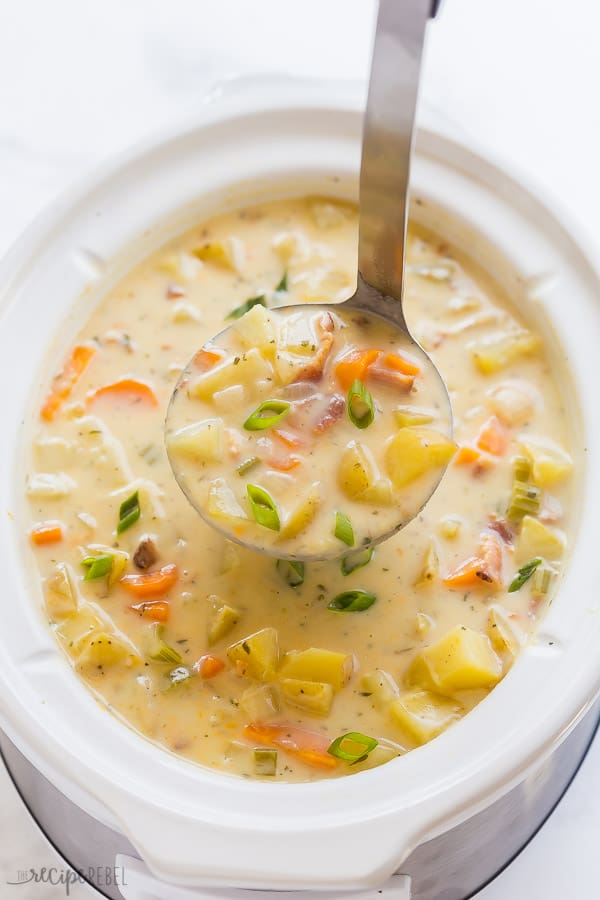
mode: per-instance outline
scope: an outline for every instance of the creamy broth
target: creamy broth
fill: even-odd
[[[163,444],[163,422],[172,390],[193,353],[226,325],[226,316],[249,299],[264,294],[267,304],[338,301],[352,294],[356,260],[357,216],[353,207],[322,199],[301,198],[262,205],[217,217],[173,241],[129,273],[91,314],[57,377],[48,376],[48,392],[33,445],[27,483],[29,527],[51,626],[78,673],[109,708],[149,738],[184,757],[233,774],[295,782],[342,775],[384,762],[434,737],[480,702],[509,668],[538,621],[558,580],[566,549],[572,484],[566,420],[547,350],[479,269],[434,237],[414,230],[409,233],[406,314],[411,330],[429,352],[449,386],[458,450],[432,500],[411,524],[376,549],[369,563],[344,576],[339,561],[307,562],[300,580],[273,560],[231,543],[200,519],[175,482]],[[329,608],[334,597],[351,592],[375,597],[367,609],[353,601],[339,611]],[[359,737],[328,754],[329,743],[350,732],[378,740],[377,746]]]
[[[267,309],[259,302],[228,329],[202,348],[182,375],[169,408],[166,445],[173,469],[187,496],[209,521],[235,540],[286,558],[325,558],[339,556],[350,548],[366,548],[413,518],[431,494],[456,448],[445,432],[450,429],[445,391],[433,368],[416,362],[408,337],[396,327],[363,312],[310,305],[298,311]]]

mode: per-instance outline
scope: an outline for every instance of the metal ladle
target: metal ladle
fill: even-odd
[[[373,51],[367,106],[364,124],[360,178],[358,271],[356,291],[347,301],[334,304],[303,304],[312,309],[369,314],[383,320],[397,329],[426,374],[438,382],[448,434],[452,432],[452,412],[446,387],[439,372],[429,357],[410,334],[403,311],[405,248],[409,202],[408,187],[422,56],[428,20],[436,14],[440,0],[380,0]],[[426,504],[437,487],[445,470],[441,468],[438,480],[428,485],[422,504],[392,530],[373,539],[374,544],[386,539],[410,521]],[[172,461],[174,474],[188,499],[211,526],[224,531],[197,503]],[[263,547],[225,532],[231,539],[258,550],[272,552]],[[304,305],[297,304],[277,308],[277,312],[298,311]],[[303,560],[315,557],[291,552],[290,557]],[[212,339],[215,344],[227,329]]]

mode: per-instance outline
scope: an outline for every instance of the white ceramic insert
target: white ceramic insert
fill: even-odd
[[[355,197],[359,159],[362,104],[357,93],[334,86],[290,84],[256,83],[250,90],[234,89],[203,107],[196,122],[115,161],[58,201],[24,235],[0,267],[0,374],[3,384],[3,439],[0,443],[0,539],[3,589],[0,595],[0,726],[35,766],[69,798],[104,823],[125,832],[155,874],[175,883],[278,889],[355,888],[383,883],[417,843],[441,833],[494,801],[547,756],[590,705],[600,686],[600,622],[595,565],[600,536],[596,505],[600,492],[600,408],[595,395],[600,379],[600,290],[598,277],[581,246],[561,224],[562,216],[476,152],[429,127],[420,131],[412,194],[424,200],[414,214],[444,231],[505,278],[514,296],[530,291],[524,314],[535,320],[538,304],[546,310],[561,341],[555,347],[557,365],[567,364],[573,381],[566,384],[565,401],[573,411],[573,443],[581,449],[577,472],[582,481],[578,536],[565,579],[536,639],[493,693],[462,721],[428,745],[382,767],[347,778],[302,785],[275,785],[236,779],[188,763],[147,742],[105,711],[74,675],[47,628],[32,559],[20,517],[24,484],[23,443],[35,425],[43,374],[60,361],[88,310],[128,267],[172,235],[219,210],[246,202],[308,191]]]

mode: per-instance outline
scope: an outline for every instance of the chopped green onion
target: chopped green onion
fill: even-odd
[[[518,569],[517,573],[511,582],[508,588],[508,592],[516,592],[530,579],[537,567],[541,565],[542,560],[540,557],[533,559]]]
[[[244,429],[252,431],[264,430],[277,424],[282,420],[289,410],[291,406],[290,402],[274,399],[270,399],[262,402],[243,424]]]
[[[365,759],[378,745],[377,739],[371,737],[358,732],[350,732],[335,739],[329,747],[327,752],[338,759],[352,763],[356,763]]]
[[[136,491],[120,505],[119,512],[119,521],[117,527],[117,535],[122,533],[139,520],[141,514],[139,500],[138,491]]]
[[[377,598],[373,593],[357,589],[340,593],[330,601],[327,608],[331,610],[349,612],[366,610],[375,603]]]
[[[513,486],[511,498],[507,512],[507,517],[514,522],[520,522],[525,515],[535,516],[539,512],[540,506],[541,491],[537,486],[523,482],[516,481]]]
[[[104,553],[99,555],[85,557],[82,561],[82,565],[88,569],[83,581],[91,581],[105,576],[109,574],[113,566],[114,560],[114,556],[108,553]]]
[[[288,292],[288,274],[286,269],[283,274],[281,279],[275,289],[276,292]]]
[[[237,473],[241,476],[245,474],[255,467],[261,461],[258,457],[254,456],[248,458],[244,460],[238,465],[236,469]]]
[[[243,304],[242,304],[231,311],[226,317],[226,319],[235,319],[240,318],[255,306],[262,305],[263,307],[267,306],[265,295],[261,295],[247,299]]]
[[[372,396],[360,379],[356,379],[352,384],[348,392],[347,405],[348,415],[353,424],[360,429],[365,429],[373,422],[375,414],[374,406]]]
[[[550,566],[542,564],[535,569],[532,582],[532,593],[536,596],[544,596],[548,593],[553,577],[555,573]]]
[[[256,775],[268,776],[272,776],[276,775],[278,752],[274,749],[266,749],[258,748],[254,750],[254,769]]]
[[[178,651],[171,647],[162,639],[163,629],[162,623],[154,623],[151,630],[150,644],[148,652],[149,658],[155,661],[171,664],[175,666],[182,666],[183,660]]]
[[[349,546],[354,546],[354,532],[352,524],[349,518],[344,514],[336,511],[335,518],[334,536]]]
[[[247,484],[247,492],[253,516],[256,522],[261,525],[275,531],[280,531],[280,521],[274,500],[266,490],[254,484]]]
[[[301,585],[304,581],[305,567],[304,562],[294,560],[278,559],[276,563],[276,569],[281,576],[290,586],[295,587]]]
[[[172,685],[177,685],[190,678],[191,676],[190,670],[184,666],[180,666],[168,672],[168,677]]]
[[[374,554],[374,548],[368,547],[357,551],[347,556],[342,558],[341,565],[341,571],[344,576],[351,574],[354,571],[367,565],[371,561]]]

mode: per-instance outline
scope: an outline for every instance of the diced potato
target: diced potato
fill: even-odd
[[[403,428],[388,442],[385,453],[386,465],[394,487],[399,490],[431,470],[445,467],[456,452],[456,445],[440,432],[420,426],[409,426]]]
[[[170,452],[200,462],[217,462],[223,460],[224,450],[224,427],[222,418],[214,418],[190,424],[170,434],[167,439],[167,445]]]
[[[489,611],[487,631],[493,646],[496,650],[503,653],[508,652],[515,658],[525,641],[524,635],[516,624],[509,619],[505,610],[498,606],[492,606]]]
[[[392,485],[390,480],[386,478],[378,478],[375,482],[366,489],[358,498],[361,502],[365,502],[383,506],[391,505],[394,501]]]
[[[459,625],[452,629],[440,640],[424,649],[414,660],[407,676],[412,684],[418,683],[429,689],[433,689],[442,694],[463,690],[491,688],[502,678],[502,664],[493,649],[487,636],[478,631]]]
[[[435,541],[431,538],[424,556],[422,566],[417,579],[415,582],[415,587],[420,588],[428,587],[438,578],[439,572],[439,559],[437,547]]]
[[[264,379],[273,378],[273,368],[257,349],[253,348],[243,353],[240,357],[236,357],[216,366],[193,381],[188,388],[191,396],[210,401],[214,393],[236,384],[251,385],[255,382]]]
[[[77,487],[77,483],[70,476],[63,472],[55,473],[38,473],[30,476],[27,483],[26,491],[28,496],[37,499],[61,499],[66,497]]]
[[[530,383],[522,380],[510,379],[502,382],[488,392],[489,404],[491,409],[506,426],[513,427],[522,425],[530,419],[541,400],[541,396],[538,390]]]
[[[309,212],[318,228],[326,230],[338,227],[346,222],[351,214],[349,208],[341,204],[323,199],[312,199],[308,201]]]
[[[36,455],[41,468],[49,471],[63,469],[67,468],[72,460],[73,446],[69,441],[62,437],[48,437],[44,436],[37,439],[34,444]]]
[[[158,263],[158,268],[173,278],[189,282],[193,280],[202,268],[203,264],[201,260],[185,252],[178,253],[173,253],[166,256]]]
[[[301,262],[308,258],[310,251],[310,243],[307,237],[302,232],[296,231],[284,231],[276,235],[272,242],[272,246],[274,250],[284,262]]]
[[[521,530],[518,538],[515,557],[517,562],[524,563],[536,557],[540,556],[549,561],[558,560],[564,555],[566,540],[563,532],[558,529],[548,527],[532,516],[525,515],[522,521]]]
[[[220,574],[227,574],[238,570],[240,565],[240,555],[239,548],[232,541],[226,541],[224,545],[223,550],[220,570]]]
[[[243,509],[236,500],[234,493],[223,478],[216,478],[210,482],[209,486],[207,506],[207,512],[213,517],[227,520],[231,523],[237,520],[249,521]]]
[[[300,371],[306,367],[307,363],[307,355],[290,352],[284,349],[278,349],[273,363],[277,378],[280,384],[287,385],[291,383]]]
[[[243,347],[247,349],[256,348],[267,358],[273,359],[276,351],[276,329],[272,316],[266,308],[260,304],[256,304],[239,319],[234,322],[232,327],[237,333]]]
[[[283,524],[279,533],[279,538],[282,540],[293,538],[302,533],[313,521],[319,509],[321,501],[321,497],[318,483],[314,483],[311,487],[306,496],[287,517]]]
[[[358,762],[352,764],[352,772],[361,771],[374,768],[402,755],[406,752],[405,748],[398,744],[389,740],[383,740],[379,739],[377,745],[365,758]]]
[[[339,486],[346,496],[352,499],[359,499],[363,493],[377,481],[376,468],[369,450],[353,440],[342,454],[338,466],[337,478]]]
[[[216,392],[213,396],[213,401],[214,405],[219,411],[226,412],[231,412],[240,409],[245,400],[246,392],[244,386],[240,384],[234,385],[221,391]]]
[[[46,608],[52,621],[56,622],[73,615],[77,612],[79,602],[74,573],[68,564],[60,562],[55,565],[54,573],[45,582],[45,596]]]
[[[280,683],[281,691],[284,702],[309,714],[321,716],[329,715],[333,700],[333,688],[331,684],[290,678],[281,678]]]
[[[261,681],[269,681],[274,677],[279,661],[278,635],[276,630],[271,627],[267,627],[230,646],[227,651],[228,658],[235,666],[239,674]]]
[[[209,608],[207,626],[207,634],[208,642],[211,646],[231,631],[240,619],[240,612],[233,607],[225,603],[222,603],[216,595],[209,596]]]
[[[240,706],[244,712],[248,715],[251,722],[261,722],[266,721],[278,715],[281,710],[281,697],[279,688],[275,685],[269,684],[257,685],[248,688],[240,695]]]
[[[462,524],[462,520],[460,517],[453,515],[449,515],[443,517],[440,521],[440,532],[446,540],[454,540],[458,535]]]
[[[393,720],[398,724],[403,731],[418,744],[424,744],[438,735],[454,722],[460,718],[463,712],[462,706],[456,702],[429,691],[416,691],[402,694],[399,698],[392,702],[390,709]]]
[[[319,342],[314,327],[313,318],[302,313],[286,315],[279,322],[277,343],[280,349],[292,354],[296,354],[302,357],[311,356],[315,353]],[[306,364],[306,358],[303,363]]]
[[[114,666],[121,663],[130,665],[139,661],[140,657],[134,645],[123,635],[108,631],[95,631],[81,644],[76,659],[77,670],[90,672],[101,668]]]
[[[404,681],[407,686],[415,687],[422,690],[426,690],[436,692],[438,688],[437,682],[434,678],[431,668],[421,652],[414,659],[405,674]]]
[[[291,651],[285,654],[280,671],[281,677],[327,683],[337,690],[341,689],[348,681],[353,673],[354,663],[352,656],[339,652],[317,648],[311,648],[301,651]]]
[[[180,300],[175,302],[171,306],[171,320],[177,324],[186,324],[190,322],[202,322],[202,317],[198,309],[191,303],[187,301]]]
[[[360,686],[361,692],[372,696],[375,706],[380,709],[386,709],[389,705],[399,694],[399,689],[394,679],[389,673],[382,669],[375,669],[374,671],[368,672],[361,677]]]
[[[541,341],[539,337],[527,331],[522,331],[515,334],[497,336],[491,340],[475,343],[471,349],[474,361],[479,369],[483,374],[492,374],[507,367],[520,358],[534,355],[540,351]]]
[[[196,258],[231,270],[241,275],[245,262],[245,247],[243,241],[236,237],[231,236],[221,240],[213,241],[193,249],[192,253]]]
[[[425,425],[434,421],[435,416],[432,411],[410,406],[399,406],[394,411],[394,417],[397,424],[401,427]]]
[[[93,633],[107,630],[107,620],[97,607],[89,602],[80,604],[76,614],[69,617],[60,623],[56,631],[60,639],[73,654],[77,653],[79,649]]]
[[[573,467],[573,459],[565,450],[552,440],[529,437],[521,440],[521,444],[532,465],[532,477],[536,485],[543,488],[548,488],[571,474]]]

